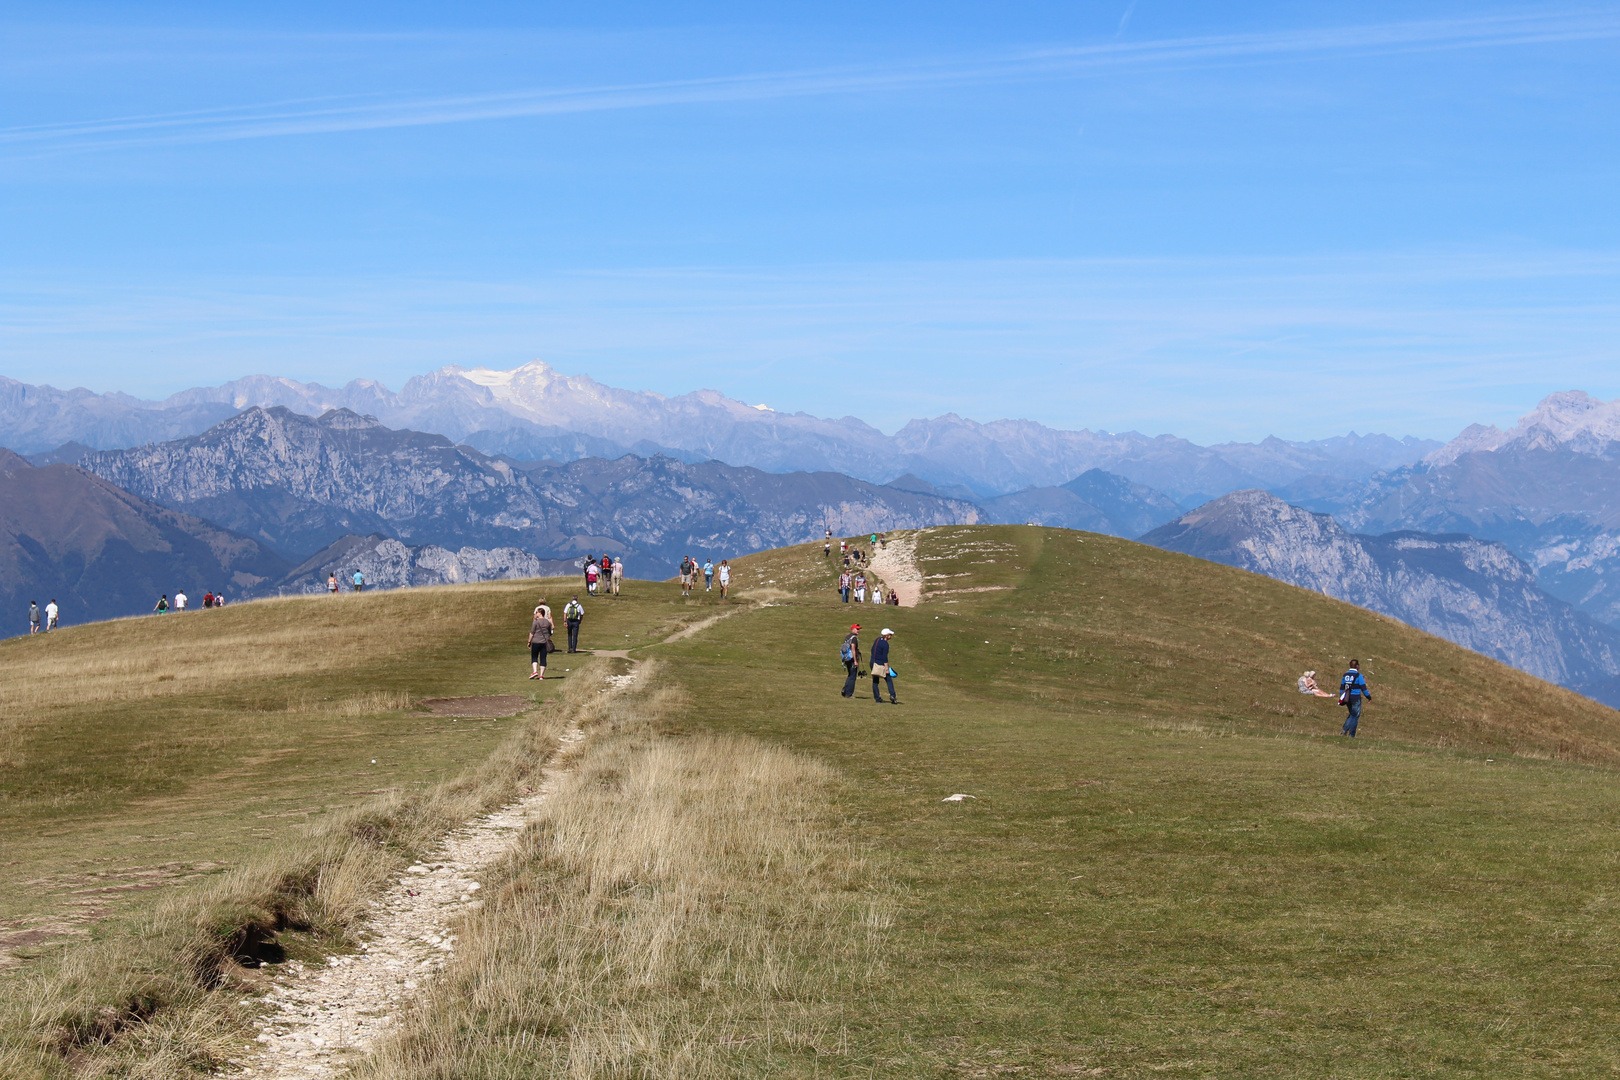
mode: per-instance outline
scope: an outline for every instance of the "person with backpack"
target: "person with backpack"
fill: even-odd
[[[1369,702],[1372,698],[1365,678],[1359,669],[1360,660],[1352,658],[1349,668],[1341,678],[1339,703],[1348,709],[1347,718],[1341,734],[1355,739],[1364,700]]]
[[[543,603],[534,609],[531,632],[528,638],[531,649],[531,674],[528,678],[544,680],[545,676],[546,657],[552,646],[553,623],[549,617],[549,611]]]
[[[898,704],[895,688],[893,671],[889,664],[890,640],[895,632],[891,629],[885,627],[871,649],[870,665],[874,703],[883,703],[879,693],[880,677],[886,680],[890,703]]]
[[[846,678],[842,692],[842,697],[853,698],[861,660],[859,638],[860,624],[852,624],[849,632],[840,646],[840,658],[846,669]]]
[[[29,610],[29,622],[31,635],[40,633],[41,623],[41,613],[36,601],[31,600]]]
[[[580,628],[584,615],[584,610],[576,594],[565,607],[563,613],[567,629],[568,653],[572,654],[578,652],[578,641]]]
[[[161,594],[160,599],[154,607],[153,611],[159,615],[168,613],[170,605],[167,594]]]
[[[212,609],[214,605],[214,596],[211,590],[205,592],[203,599],[203,608],[206,610]]]

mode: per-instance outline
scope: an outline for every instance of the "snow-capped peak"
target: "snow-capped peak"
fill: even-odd
[[[1543,399],[1534,410],[1521,418],[1514,428],[1505,432],[1492,426],[1473,424],[1445,446],[1426,457],[1423,462],[1431,466],[1447,465],[1466,453],[1493,451],[1510,447],[1533,449],[1565,448],[1579,453],[1602,454],[1612,445],[1620,442],[1620,400],[1604,402],[1578,390],[1553,393]]]

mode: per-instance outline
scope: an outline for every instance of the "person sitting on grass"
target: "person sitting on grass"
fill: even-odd
[[[1313,694],[1319,697],[1334,697],[1333,694],[1321,690],[1315,680],[1315,670],[1309,670],[1300,676],[1297,683],[1299,694]]]

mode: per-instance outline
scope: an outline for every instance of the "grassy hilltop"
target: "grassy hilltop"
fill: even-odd
[[[516,583],[273,602],[82,628],[1,644],[0,926],[31,938],[0,976],[0,1074],[187,1075],[239,1054],[259,974],[240,964],[351,947],[367,890],[455,822],[527,785],[567,716],[584,716],[590,737],[567,782],[489,888],[456,962],[363,1076],[1585,1076],[1620,1068],[1615,1021],[1614,829],[1620,714],[1382,617],[1267,579],[1107,537],[1034,527],[957,527],[914,534],[926,600],[901,609],[839,605],[819,543],[738,560],[733,602],[635,581],[624,598],[591,601],[583,644],[648,660],[631,692],[597,693],[626,660],[554,656],[564,681],[527,682],[526,615],[540,594],[561,600],[573,583]],[[901,706],[840,698],[837,642],[850,621],[894,628]],[[1343,710],[1292,688],[1307,667],[1330,686],[1351,654],[1362,658],[1375,692],[1356,742],[1337,738]],[[515,720],[451,722],[415,707],[425,696],[532,694],[538,706]]]

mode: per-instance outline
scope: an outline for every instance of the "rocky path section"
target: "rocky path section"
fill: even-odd
[[[923,597],[923,576],[916,562],[917,531],[888,538],[886,546],[877,547],[870,552],[869,566],[887,586],[898,593],[902,607],[916,606]]]
[[[450,834],[433,857],[411,866],[374,902],[360,954],[330,957],[323,968],[289,963],[268,994],[274,1008],[260,1023],[262,1052],[236,1075],[273,1080],[306,1080],[340,1075],[346,1062],[362,1053],[389,1030],[402,1003],[447,963],[455,948],[454,925],[462,912],[479,908],[477,874],[498,861],[555,788],[583,734],[577,726],[570,726],[561,737],[559,753],[544,771],[537,791]],[[611,686],[622,687],[634,674],[610,678]]]

